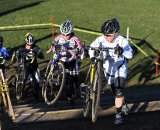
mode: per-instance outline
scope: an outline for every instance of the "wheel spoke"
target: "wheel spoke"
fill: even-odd
[[[64,71],[64,67],[63,63],[59,62],[54,66],[54,70],[53,68],[52,72],[48,72],[47,78],[45,82],[44,91],[44,96],[43,94],[46,103],[49,105],[53,104],[57,101],[60,96],[61,93],[64,85],[65,75]]]

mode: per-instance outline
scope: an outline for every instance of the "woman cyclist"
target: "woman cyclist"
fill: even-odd
[[[117,124],[122,124],[123,122],[122,118],[122,114],[123,112],[126,116],[128,114],[129,110],[126,103],[124,96],[124,91],[123,91],[125,83],[125,81],[127,77],[127,71],[128,67],[126,58],[127,59],[131,59],[133,57],[133,53],[132,49],[127,40],[127,39],[122,36],[118,33],[120,29],[120,26],[118,21],[114,18],[106,21],[105,21],[101,27],[101,32],[102,30],[103,35],[98,37],[95,41],[92,42],[90,46],[93,47],[112,48],[107,51],[103,52],[104,54],[103,65],[105,77],[108,82],[109,86],[110,84],[111,89],[115,96],[115,105],[117,113],[116,114],[114,123]],[[89,54],[92,62],[93,60],[94,62],[95,57],[94,59],[95,51],[91,49],[89,50]]]
[[[62,45],[63,52],[64,53],[60,55],[64,55],[66,56],[62,56],[60,60],[64,62],[65,68],[65,69],[69,70],[69,74],[70,74],[72,80],[73,86],[70,83],[69,86],[68,86],[71,92],[74,93],[74,97],[68,93],[67,94],[68,100],[72,102],[73,104],[73,98],[76,97],[76,93],[75,91],[78,86],[79,86],[78,83],[79,65],[78,64],[78,57],[82,56],[83,48],[82,50],[82,45],[80,41],[77,36],[76,37],[73,31],[73,25],[71,21],[67,20],[61,24],[60,29],[61,34],[56,37],[53,43],[51,49],[47,52],[48,54],[51,50],[54,51],[54,43],[59,44],[57,45]],[[69,49],[65,51],[66,48],[71,48]]]
[[[40,71],[39,73],[37,58],[42,59],[44,59],[44,56],[41,49],[36,45],[35,44],[35,40],[33,34],[29,33],[28,32],[25,36],[25,44],[16,50],[15,55],[14,53],[16,61],[20,62],[20,57],[21,59],[23,55],[25,62],[24,60],[26,71],[25,69],[26,75],[26,79],[25,79],[26,81],[29,75],[30,77],[30,74],[33,78],[33,80],[35,84],[35,89],[34,93],[36,101],[37,100],[39,100],[38,91],[39,91],[40,75]],[[34,60],[32,59],[34,58]],[[32,61],[33,60],[33,63]]]

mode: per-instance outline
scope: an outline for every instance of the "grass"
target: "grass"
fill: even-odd
[[[50,16],[54,16],[54,23],[61,24],[63,20],[69,19],[73,22],[76,27],[80,27],[86,29],[97,31],[99,32],[101,24],[107,19],[115,17],[119,20],[121,27],[121,31],[119,32],[123,35],[126,35],[126,28],[130,26],[130,36],[134,42],[146,52],[150,56],[155,56],[155,50],[160,49],[159,39],[159,35],[160,25],[159,27],[160,20],[159,16],[160,10],[159,6],[160,2],[159,0],[136,0],[132,1],[128,0],[99,0],[101,1],[93,0],[84,0],[86,1],[78,0],[75,1],[71,0],[21,0],[1,0],[0,3],[1,6],[0,11],[0,26],[4,26],[30,24],[46,23],[50,22]],[[158,82],[158,78],[159,77],[155,78],[155,66],[149,58],[145,58],[145,56],[133,46],[135,53],[134,59],[130,60],[129,64],[128,83],[135,84],[145,84],[149,83]],[[32,32],[38,41],[38,45],[43,49],[43,52],[45,52],[45,45],[50,44],[52,40],[51,33],[51,26],[50,27],[37,29],[39,28],[30,29],[32,28],[25,29],[7,30],[9,31],[4,30],[0,31],[0,34],[4,36],[5,40],[5,45],[8,49],[12,49],[24,43],[24,35],[28,32]],[[98,36],[79,32],[75,32],[78,37],[82,40],[86,40],[88,45]],[[59,32],[59,28],[54,29],[57,35]],[[83,65],[88,64],[87,60],[83,60]],[[52,55],[46,55],[46,60],[48,60]]]

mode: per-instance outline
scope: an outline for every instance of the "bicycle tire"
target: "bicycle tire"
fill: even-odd
[[[97,64],[97,71],[96,69],[95,75],[93,87],[93,91],[92,106],[92,122],[94,122],[95,123],[97,119],[97,115],[100,102],[101,91],[102,85],[102,66],[100,60]]]
[[[23,94],[24,81],[20,78],[20,75],[17,75],[16,78],[16,98],[18,101],[22,98]]]
[[[83,110],[83,115],[84,117],[88,117],[91,106],[90,92],[90,88],[88,87],[89,85],[91,88],[90,83],[90,77],[91,65],[90,67],[85,80],[85,84],[88,85],[86,86],[85,87],[85,99],[83,103],[84,103],[83,107],[84,105]]]
[[[45,83],[46,82],[45,79],[43,79],[42,84],[42,98],[44,98],[44,95]]]
[[[91,95],[88,93],[89,94],[85,96],[87,96],[84,102],[85,102],[85,104],[83,110],[83,115],[84,117],[88,117],[91,105],[91,102],[89,96]]]
[[[49,72],[49,75],[48,73],[47,78],[45,83],[44,92],[44,96],[43,94],[45,102],[49,105],[52,105],[56,103],[60,96],[64,87],[65,79],[65,68],[63,63],[61,62],[59,62],[55,65],[54,66],[53,72]],[[59,80],[57,79],[61,78],[61,81],[58,82],[57,80]],[[47,97],[50,96],[52,97]],[[56,84],[57,82],[57,86]],[[59,72],[60,71],[62,72]]]
[[[52,60],[50,60],[48,64],[45,72],[45,76],[42,82],[43,86],[42,87],[42,96],[44,99],[44,94],[46,79],[47,81],[47,76],[49,72]]]

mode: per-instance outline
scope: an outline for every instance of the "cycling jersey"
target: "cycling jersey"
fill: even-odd
[[[55,39],[55,41],[57,44],[58,45],[61,45],[60,52],[59,60],[65,62],[65,66],[67,70],[68,68],[70,72],[70,75],[78,75],[79,73],[79,67],[77,58],[77,54],[78,56],[81,56],[83,53],[82,45],[79,39],[73,34],[72,35],[70,39],[68,40],[66,40],[64,39],[62,34],[58,35]],[[55,52],[55,46],[57,45],[54,44],[53,43],[49,51],[46,52],[49,53],[51,51]],[[79,50],[78,55],[77,52],[77,50]],[[73,66],[71,67],[67,68],[69,67],[67,66]]]
[[[99,36],[95,41],[92,42],[90,46],[92,47],[109,48],[108,51],[103,51],[103,62],[104,72],[105,76],[108,81],[108,84],[112,84],[114,83],[114,79],[118,77],[122,77],[126,78],[127,76],[127,69],[128,67],[126,58],[127,59],[131,59],[133,56],[133,51],[131,47],[128,43],[127,39],[120,35],[117,35],[113,41],[111,43],[105,40],[104,35],[103,36]],[[123,50],[123,51],[122,55],[119,56],[116,52],[115,54],[115,49],[118,44]],[[91,58],[95,56],[95,51],[90,49],[89,48],[89,52],[90,58]]]
[[[19,62],[20,58],[24,58],[24,60],[25,64],[29,64],[35,66],[35,69],[37,69],[38,65],[37,58],[44,59],[44,56],[41,50],[38,46],[34,45],[31,49],[26,49],[25,46],[23,46],[16,51],[16,58]],[[31,63],[32,60],[34,61],[32,62]],[[34,58],[34,60],[32,59]]]
[[[40,81],[40,77],[38,73],[38,77],[37,74],[38,72],[39,74],[38,69],[38,65],[37,58],[44,59],[44,56],[41,50],[38,46],[34,45],[31,49],[26,49],[25,46],[20,47],[16,52],[15,55],[17,61],[20,62],[21,57],[22,58],[24,59],[25,69],[27,70],[25,70],[27,74],[27,76],[30,74],[35,75],[36,82],[39,82]],[[33,59],[34,57],[34,61]]]
[[[55,39],[55,42],[59,44],[63,44],[67,42],[71,43],[69,45],[69,47],[74,48],[78,47],[80,50],[82,48],[80,40],[74,35],[68,40],[66,40],[64,39],[62,34],[58,35]]]
[[[69,40],[66,40],[64,39],[62,34],[61,34],[59,35],[55,38],[55,42],[59,44],[57,45],[62,45],[62,48],[64,45],[64,50],[66,46],[66,48],[71,48],[67,50],[67,52],[66,51],[65,49],[63,52],[62,51],[62,55],[66,55],[66,57],[62,57],[61,59],[62,61],[66,61],[66,62],[71,60],[72,57],[72,61],[73,60],[77,59],[77,53],[76,55],[77,51],[76,53],[77,50],[75,49],[79,49],[80,53],[79,52],[79,57],[82,53],[82,45],[79,39],[74,35],[73,34]],[[70,54],[65,54],[67,53],[70,52],[68,53]],[[62,49],[63,50],[63,47]]]

